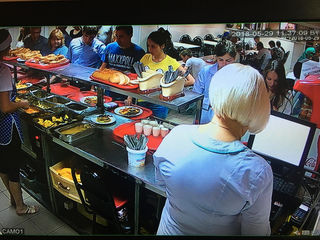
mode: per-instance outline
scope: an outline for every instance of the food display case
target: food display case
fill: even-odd
[[[45,69],[11,60],[4,62],[13,66],[14,72],[14,76],[17,76],[17,68],[28,69],[43,74],[47,80],[46,86],[32,86],[32,90],[26,91],[25,97],[30,100],[35,106],[40,107],[44,105],[44,113],[34,116],[33,121],[24,122],[25,126],[24,129],[30,146],[23,145],[23,149],[35,158],[40,159],[46,170],[48,188],[50,195],[50,201],[45,204],[51,206],[52,212],[60,215],[61,210],[58,206],[63,205],[61,198],[56,191],[56,189],[51,177],[50,169],[61,161],[64,156],[72,154],[78,158],[83,159],[97,165],[125,178],[132,179],[134,183],[134,234],[139,234],[139,219],[141,189],[146,189],[164,197],[166,191],[160,186],[156,184],[152,159],[153,150],[148,151],[147,156],[146,163],[143,168],[133,168],[128,165],[127,153],[123,142],[117,140],[112,131],[121,125],[131,123],[139,119],[139,115],[133,118],[122,116],[113,112],[116,109],[109,109],[108,114],[112,115],[116,119],[115,123],[109,125],[93,124],[89,123],[91,127],[82,132],[71,134],[63,134],[63,132],[81,125],[89,119],[88,115],[105,112],[105,106],[104,91],[109,91],[128,96],[155,104],[161,105],[178,112],[184,109],[192,103],[196,103],[196,113],[194,119],[195,122],[199,120],[201,116],[201,108],[203,99],[203,95],[195,93],[190,90],[184,89],[184,96],[176,98],[170,101],[165,101],[160,99],[161,91],[156,91],[144,94],[138,89],[125,89],[92,80],[91,76],[96,69],[94,68],[80,66],[72,63],[55,68]],[[70,95],[57,96],[60,94],[52,94],[50,90],[51,85],[49,80],[52,75],[57,75],[68,79],[72,81],[76,81],[94,86],[97,90],[97,105],[93,106],[68,98]],[[39,121],[43,123],[47,120],[52,121],[54,117],[58,122],[61,116],[63,120],[54,126],[42,126]],[[153,117],[148,114],[148,118],[159,121],[160,123],[167,122],[168,125],[175,126],[175,123]],[[68,119],[64,119],[67,110],[70,115]],[[65,112],[57,111],[59,108],[64,110]]]

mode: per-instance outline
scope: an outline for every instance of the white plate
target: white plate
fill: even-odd
[[[15,59],[19,62],[25,62],[26,60],[19,58]]]
[[[97,119],[98,115],[99,116],[103,114],[94,114],[96,115],[89,116],[88,119],[94,123],[104,125],[106,125],[114,123],[116,121],[115,117],[112,116],[107,114],[111,120],[110,122],[104,123],[98,122]]]
[[[139,115],[143,113],[143,110],[141,108],[133,106],[121,106],[123,107],[119,107],[114,110],[114,113],[119,115],[121,116],[130,117],[134,117]],[[128,113],[130,114],[122,114],[119,112],[123,109],[125,109],[126,108],[131,108],[139,110],[139,112],[132,114]]]
[[[27,86],[19,88],[18,88],[16,84],[16,86],[17,90],[21,90],[26,89],[32,86],[32,83],[30,83],[26,82],[28,83],[24,83],[22,84]]]
[[[88,99],[93,99],[97,100],[97,96],[84,96],[86,97],[82,97],[80,100],[80,102],[93,106],[97,105],[95,104],[97,103],[86,103],[85,100]]]

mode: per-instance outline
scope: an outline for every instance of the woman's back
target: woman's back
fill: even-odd
[[[256,200],[263,195],[263,190],[268,197],[272,188],[272,172],[270,166],[260,157],[255,154],[238,141],[228,143],[217,141],[197,131],[198,126],[185,126],[180,125],[172,130],[172,133],[167,136],[154,155],[154,161],[157,168],[157,179],[166,185],[167,199],[157,234],[216,235],[255,234],[254,230],[259,234],[267,234],[270,230],[268,224],[258,225],[250,231],[250,226],[256,222],[247,222],[246,227],[241,224],[251,218],[241,218],[247,214],[245,210],[241,216],[241,211],[250,206],[254,208],[256,204],[262,204],[266,212],[270,211],[271,206],[264,206],[271,200],[267,198]],[[268,222],[264,216],[254,216],[254,221]],[[157,158],[158,154],[162,158]]]

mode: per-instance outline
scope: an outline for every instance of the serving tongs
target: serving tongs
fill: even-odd
[[[135,62],[133,65],[133,67],[139,78],[140,78],[144,77],[142,76],[142,72],[145,72],[146,70],[146,69],[143,63],[139,62]]]

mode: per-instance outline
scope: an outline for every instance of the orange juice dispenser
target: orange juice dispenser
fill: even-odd
[[[314,75],[307,75],[305,79],[296,81],[293,89],[302,93],[306,97],[306,101],[302,107],[300,117],[304,118],[316,124],[317,124],[317,128],[313,142],[311,147],[310,152],[317,152],[313,162],[313,164],[311,160],[311,164],[307,165],[307,167],[313,170],[317,171],[320,163],[320,106],[320,74]],[[315,142],[318,137],[317,143]],[[309,158],[312,159],[312,157]]]

